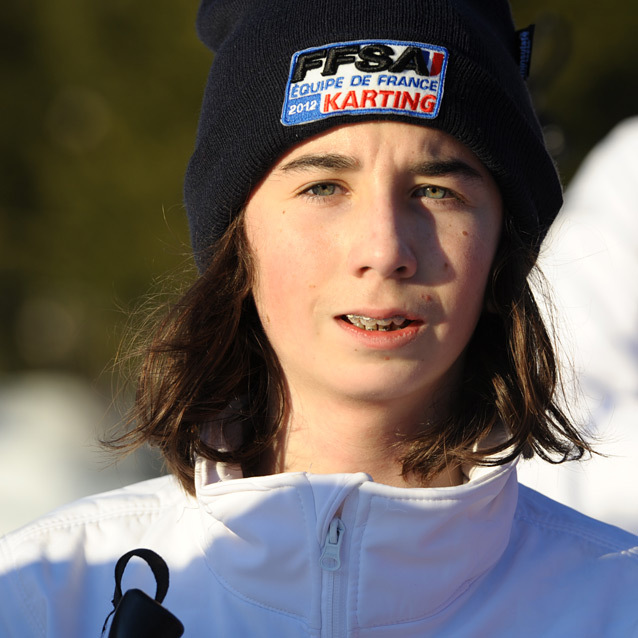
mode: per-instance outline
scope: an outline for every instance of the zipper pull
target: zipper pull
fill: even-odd
[[[340,550],[345,530],[345,526],[340,518],[334,518],[330,524],[326,541],[320,560],[320,564],[323,569],[327,571],[335,571],[339,569],[341,565],[340,554]]]

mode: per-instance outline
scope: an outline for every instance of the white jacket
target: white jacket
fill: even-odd
[[[0,543],[0,635],[6,638],[40,636],[66,638],[99,636],[103,621],[111,609],[114,564],[123,553],[138,547],[152,548],[168,562],[172,579],[164,605],[184,623],[186,637],[305,637],[394,638],[431,636],[462,637],[565,637],[638,636],[638,538],[574,512],[518,484],[514,465],[474,469],[467,484],[448,488],[402,489],[375,483],[365,474],[313,475],[302,472],[236,480],[221,467],[199,461],[197,468],[197,498],[187,497],[172,477],[164,477],[79,501],[5,537]],[[152,596],[156,586],[147,565],[135,559],[128,566],[122,588],[140,587]]]

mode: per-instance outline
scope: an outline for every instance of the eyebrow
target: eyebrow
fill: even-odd
[[[361,164],[356,157],[333,153],[321,154],[311,154],[303,155],[288,162],[279,168],[278,172],[284,173],[314,169],[343,170],[357,170],[361,168]],[[424,177],[439,177],[457,175],[474,180],[483,180],[480,172],[462,160],[454,158],[452,159],[417,162],[409,167],[409,173]]]
[[[474,180],[482,180],[483,178],[480,172],[465,162],[459,159],[450,159],[448,160],[441,160],[427,161],[414,164],[410,167],[410,172],[415,175],[427,177],[441,177],[445,176],[456,175]]]
[[[362,167],[360,163],[355,157],[338,154],[326,153],[328,154],[307,154],[294,159],[280,167],[277,171],[284,173],[302,170],[318,168],[336,170],[356,170]]]

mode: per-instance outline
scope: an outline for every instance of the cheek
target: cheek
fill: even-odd
[[[492,267],[501,233],[502,215],[498,210],[484,211],[474,219],[474,223],[461,228],[459,232],[459,244],[465,264],[466,274],[478,282],[485,282]]]
[[[257,253],[254,258],[255,270],[255,283],[253,293],[258,313],[266,330],[274,320],[278,324],[280,316],[286,316],[289,312],[287,305],[290,299],[289,289],[291,288],[290,274],[289,269],[285,267],[283,259],[277,259],[272,255]]]
[[[307,323],[307,315],[312,309],[313,292],[317,287],[321,274],[325,268],[325,260],[313,249],[276,232],[253,248],[255,272],[254,298],[259,315],[266,330],[286,330],[297,331],[299,327]]]
[[[482,297],[489,276],[492,268],[496,248],[494,242],[490,241],[487,243],[476,243],[469,245],[462,256],[464,269],[463,277],[467,284],[476,291],[478,297]]]
[[[454,272],[454,277],[450,284],[450,302],[463,319],[464,330],[473,330],[474,325],[483,309],[486,286],[490,276],[497,244],[499,237],[499,233],[493,230],[482,234],[470,229],[461,231],[459,239],[447,254]]]

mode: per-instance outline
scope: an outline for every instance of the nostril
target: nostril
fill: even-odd
[[[402,265],[397,267],[395,271],[397,275],[404,277],[409,276],[414,273],[414,269],[407,265]]]

